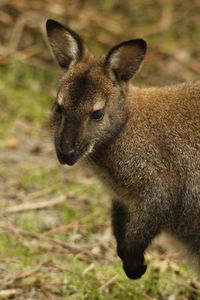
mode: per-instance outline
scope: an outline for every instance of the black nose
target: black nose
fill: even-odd
[[[76,154],[75,153],[74,149],[73,149],[69,150],[69,151],[65,153],[59,150],[57,152],[58,159],[61,164],[65,164],[72,165],[76,162],[77,158]]]

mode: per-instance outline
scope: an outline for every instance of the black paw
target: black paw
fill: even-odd
[[[146,272],[147,266],[148,265],[142,265],[135,263],[128,264],[123,262],[123,268],[128,278],[129,277],[131,279],[138,279]]]

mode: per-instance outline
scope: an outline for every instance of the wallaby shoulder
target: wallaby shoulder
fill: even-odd
[[[200,164],[200,101],[199,97],[200,91],[200,81],[162,87],[149,87],[141,88],[130,86],[127,98],[127,104],[128,116],[127,121],[119,135],[109,143],[99,148],[93,155],[94,160],[104,181],[110,186],[118,192],[122,187],[122,193],[130,195],[133,191],[149,188],[151,180],[158,185],[165,182],[165,185],[172,186],[184,170],[183,164],[192,166],[196,165],[199,171],[198,161]]]
[[[194,102],[194,106],[199,106],[200,100],[200,80],[198,81],[193,81],[181,83],[174,85],[165,86],[157,87],[158,86],[152,87],[136,87],[132,85],[129,86],[129,91],[127,96],[129,108],[135,105],[135,101],[137,101],[137,104],[140,104],[145,106],[152,109],[156,106],[158,111],[160,108],[167,109],[167,107],[171,108],[176,107],[190,107],[190,102]],[[194,109],[193,105],[190,109]]]

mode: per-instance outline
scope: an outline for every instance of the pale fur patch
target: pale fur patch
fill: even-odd
[[[94,146],[94,144],[91,144],[88,149],[86,155],[90,154],[93,150]]]
[[[69,42],[69,47],[68,52],[71,57],[72,57],[75,61],[78,53],[78,46],[76,41],[70,34],[66,32],[67,33],[65,33]]]
[[[94,148],[95,142],[93,142],[88,148],[86,152],[84,153],[82,157],[83,159],[89,155],[91,152],[92,154],[92,152]]]
[[[57,101],[59,105],[63,105],[63,94],[61,93],[59,93],[57,97]]]
[[[112,69],[117,69],[119,65],[120,61],[120,50],[117,51],[111,55],[110,62],[110,66],[109,71],[111,78],[113,78],[114,80],[115,77],[112,71]]]
[[[115,68],[118,67],[120,59],[119,57],[120,55],[120,50],[116,51],[116,52],[112,54],[110,61],[110,64],[111,68]]]
[[[99,110],[103,108],[105,104],[105,101],[101,99],[95,103],[93,107],[93,111]]]

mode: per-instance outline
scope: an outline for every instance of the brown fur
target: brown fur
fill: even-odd
[[[170,232],[185,244],[196,259],[200,269],[200,98],[200,81],[190,82],[168,87],[137,88],[127,82],[138,69],[146,50],[145,42],[141,40],[133,40],[114,46],[105,58],[96,59],[85,50],[86,55],[69,68],[61,80],[58,94],[62,93],[63,103],[62,112],[57,113],[54,107],[52,113],[52,124],[58,157],[61,163],[74,164],[79,158],[83,157],[102,179],[112,192],[113,198],[113,229],[117,242],[118,253],[122,260],[125,272],[132,279],[138,278],[145,272],[144,253],[153,238],[163,230]],[[104,111],[103,119],[99,121],[91,120],[91,114],[95,107],[102,107]],[[48,30],[48,36],[51,41],[51,30]],[[52,29],[54,21],[48,21]],[[61,31],[69,29],[61,27]],[[56,22],[57,33],[59,27]]]

